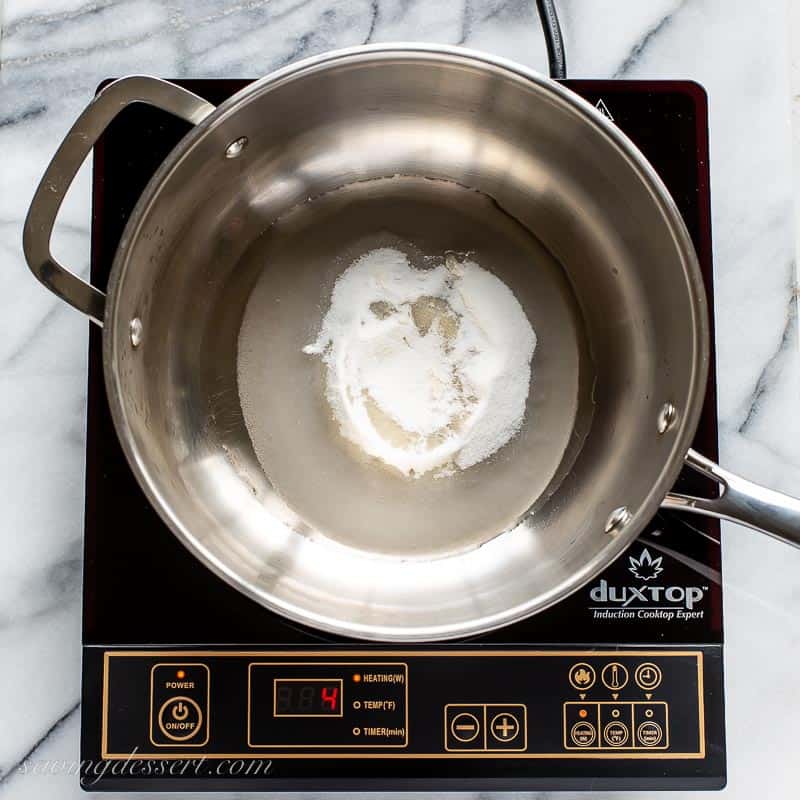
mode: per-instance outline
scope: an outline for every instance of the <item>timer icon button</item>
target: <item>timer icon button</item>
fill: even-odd
[[[662,673],[660,668],[654,663],[646,662],[639,665],[636,669],[634,675],[634,679],[637,685],[642,689],[646,691],[651,691],[658,687],[662,680]]]
[[[162,734],[172,741],[180,742],[190,740],[201,730],[203,722],[203,715],[200,707],[196,701],[186,696],[177,696],[169,699],[162,704],[157,716],[158,725]]]

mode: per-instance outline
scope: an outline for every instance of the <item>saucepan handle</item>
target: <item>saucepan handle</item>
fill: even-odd
[[[686,458],[686,464],[720,484],[721,490],[718,497],[704,498],[678,494],[668,494],[661,507],[691,512],[733,521],[767,534],[789,544],[800,547],[800,500],[761,486],[729,472],[690,448]]]
[[[23,246],[27,262],[34,275],[52,292],[102,326],[106,295],[62,266],[51,254],[51,237],[56,218],[67,191],[82,163],[106,127],[121,110],[131,103],[142,102],[165,110],[196,125],[215,110],[214,106],[191,92],[167,81],[145,76],[131,76],[114,81],[102,90],[80,115],[51,160],[35,193],[24,225]]]

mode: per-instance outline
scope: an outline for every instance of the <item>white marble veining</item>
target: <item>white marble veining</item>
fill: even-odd
[[[0,456],[2,555],[0,559],[0,798],[79,796],[75,775],[36,776],[18,769],[27,759],[78,758],[80,557],[83,499],[86,321],[42,289],[27,272],[21,252],[21,227],[34,187],[60,139],[103,78],[141,71],[168,76],[258,76],[294,58],[365,41],[420,40],[467,44],[545,69],[545,54],[532,0],[5,0],[0,2]],[[721,450],[724,464],[761,482],[800,495],[800,371],[792,195],[791,153],[786,10],[782,0],[558,0],[572,77],[687,77],[706,85],[710,95],[714,243]],[[796,756],[797,674],[800,664],[800,553],[734,526],[727,526],[724,541],[729,797],[795,798],[800,781],[800,761]],[[85,271],[88,260],[88,169],[83,170],[60,217],[55,253]]]

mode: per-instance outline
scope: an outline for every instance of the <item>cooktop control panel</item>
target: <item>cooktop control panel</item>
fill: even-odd
[[[701,759],[705,757],[704,658],[703,650],[431,650],[395,651],[186,651],[110,650],[102,655],[102,696],[101,755],[103,759],[196,757],[298,758],[463,759]]]

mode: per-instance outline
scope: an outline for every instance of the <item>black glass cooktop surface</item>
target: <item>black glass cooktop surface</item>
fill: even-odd
[[[217,758],[223,754],[268,758],[278,765],[270,782],[218,776],[186,782],[162,776],[83,778],[86,788],[458,788],[719,787],[725,782],[722,690],[722,605],[718,522],[661,511],[633,546],[596,580],[546,612],[486,635],[458,642],[415,647],[390,668],[380,644],[354,642],[300,627],[260,607],[207,570],[177,541],[147,501],[126,462],[112,424],[103,382],[101,330],[93,326],[90,335],[88,399],[84,580],[84,709],[82,757],[114,759],[132,751],[162,759],[181,754]],[[569,81],[564,83],[599,108],[635,142],[659,173],[679,206],[697,250],[713,313],[706,94],[689,81]],[[151,175],[190,126],[166,113],[137,103],[123,110],[103,135],[94,156],[91,277],[94,285],[103,287],[127,218]],[[284,676],[255,678],[252,653],[276,649],[291,653],[373,652],[386,670],[359,668],[359,676],[383,675],[406,687],[405,700],[383,690],[380,702],[400,703],[372,728],[316,720],[305,726],[278,721],[279,700],[291,712],[299,701],[288,688],[298,664]],[[495,671],[508,686],[536,674],[542,703],[557,702],[550,727],[534,725],[530,698],[521,703],[505,695],[498,706],[464,687],[467,703],[444,703],[424,725],[418,722],[422,700],[435,691],[425,683],[453,679],[453,657],[460,659],[458,671],[483,683]],[[352,694],[350,668],[334,675],[315,663],[305,688],[314,703],[328,703],[319,716],[356,713],[336,706]],[[713,368],[695,446],[714,459],[717,454],[716,397]],[[247,80],[178,81],[216,105],[247,84]],[[228,698],[244,697],[244,677],[233,677],[232,662],[247,652],[247,703],[234,712],[217,709],[215,694],[226,680]],[[496,659],[499,652],[546,654],[547,666],[502,669]],[[677,488],[691,492],[708,492],[704,481],[686,469]],[[368,729],[377,731],[372,759],[354,757]],[[172,737],[162,725],[196,725],[189,737]],[[302,732],[312,730],[324,739],[338,725],[347,729],[329,745]],[[168,688],[177,680],[191,685],[182,701]],[[424,668],[413,660],[429,650],[432,655]],[[264,700],[256,702],[259,681],[266,681]],[[394,746],[412,762],[391,757]],[[275,742],[278,728],[288,737]]]

